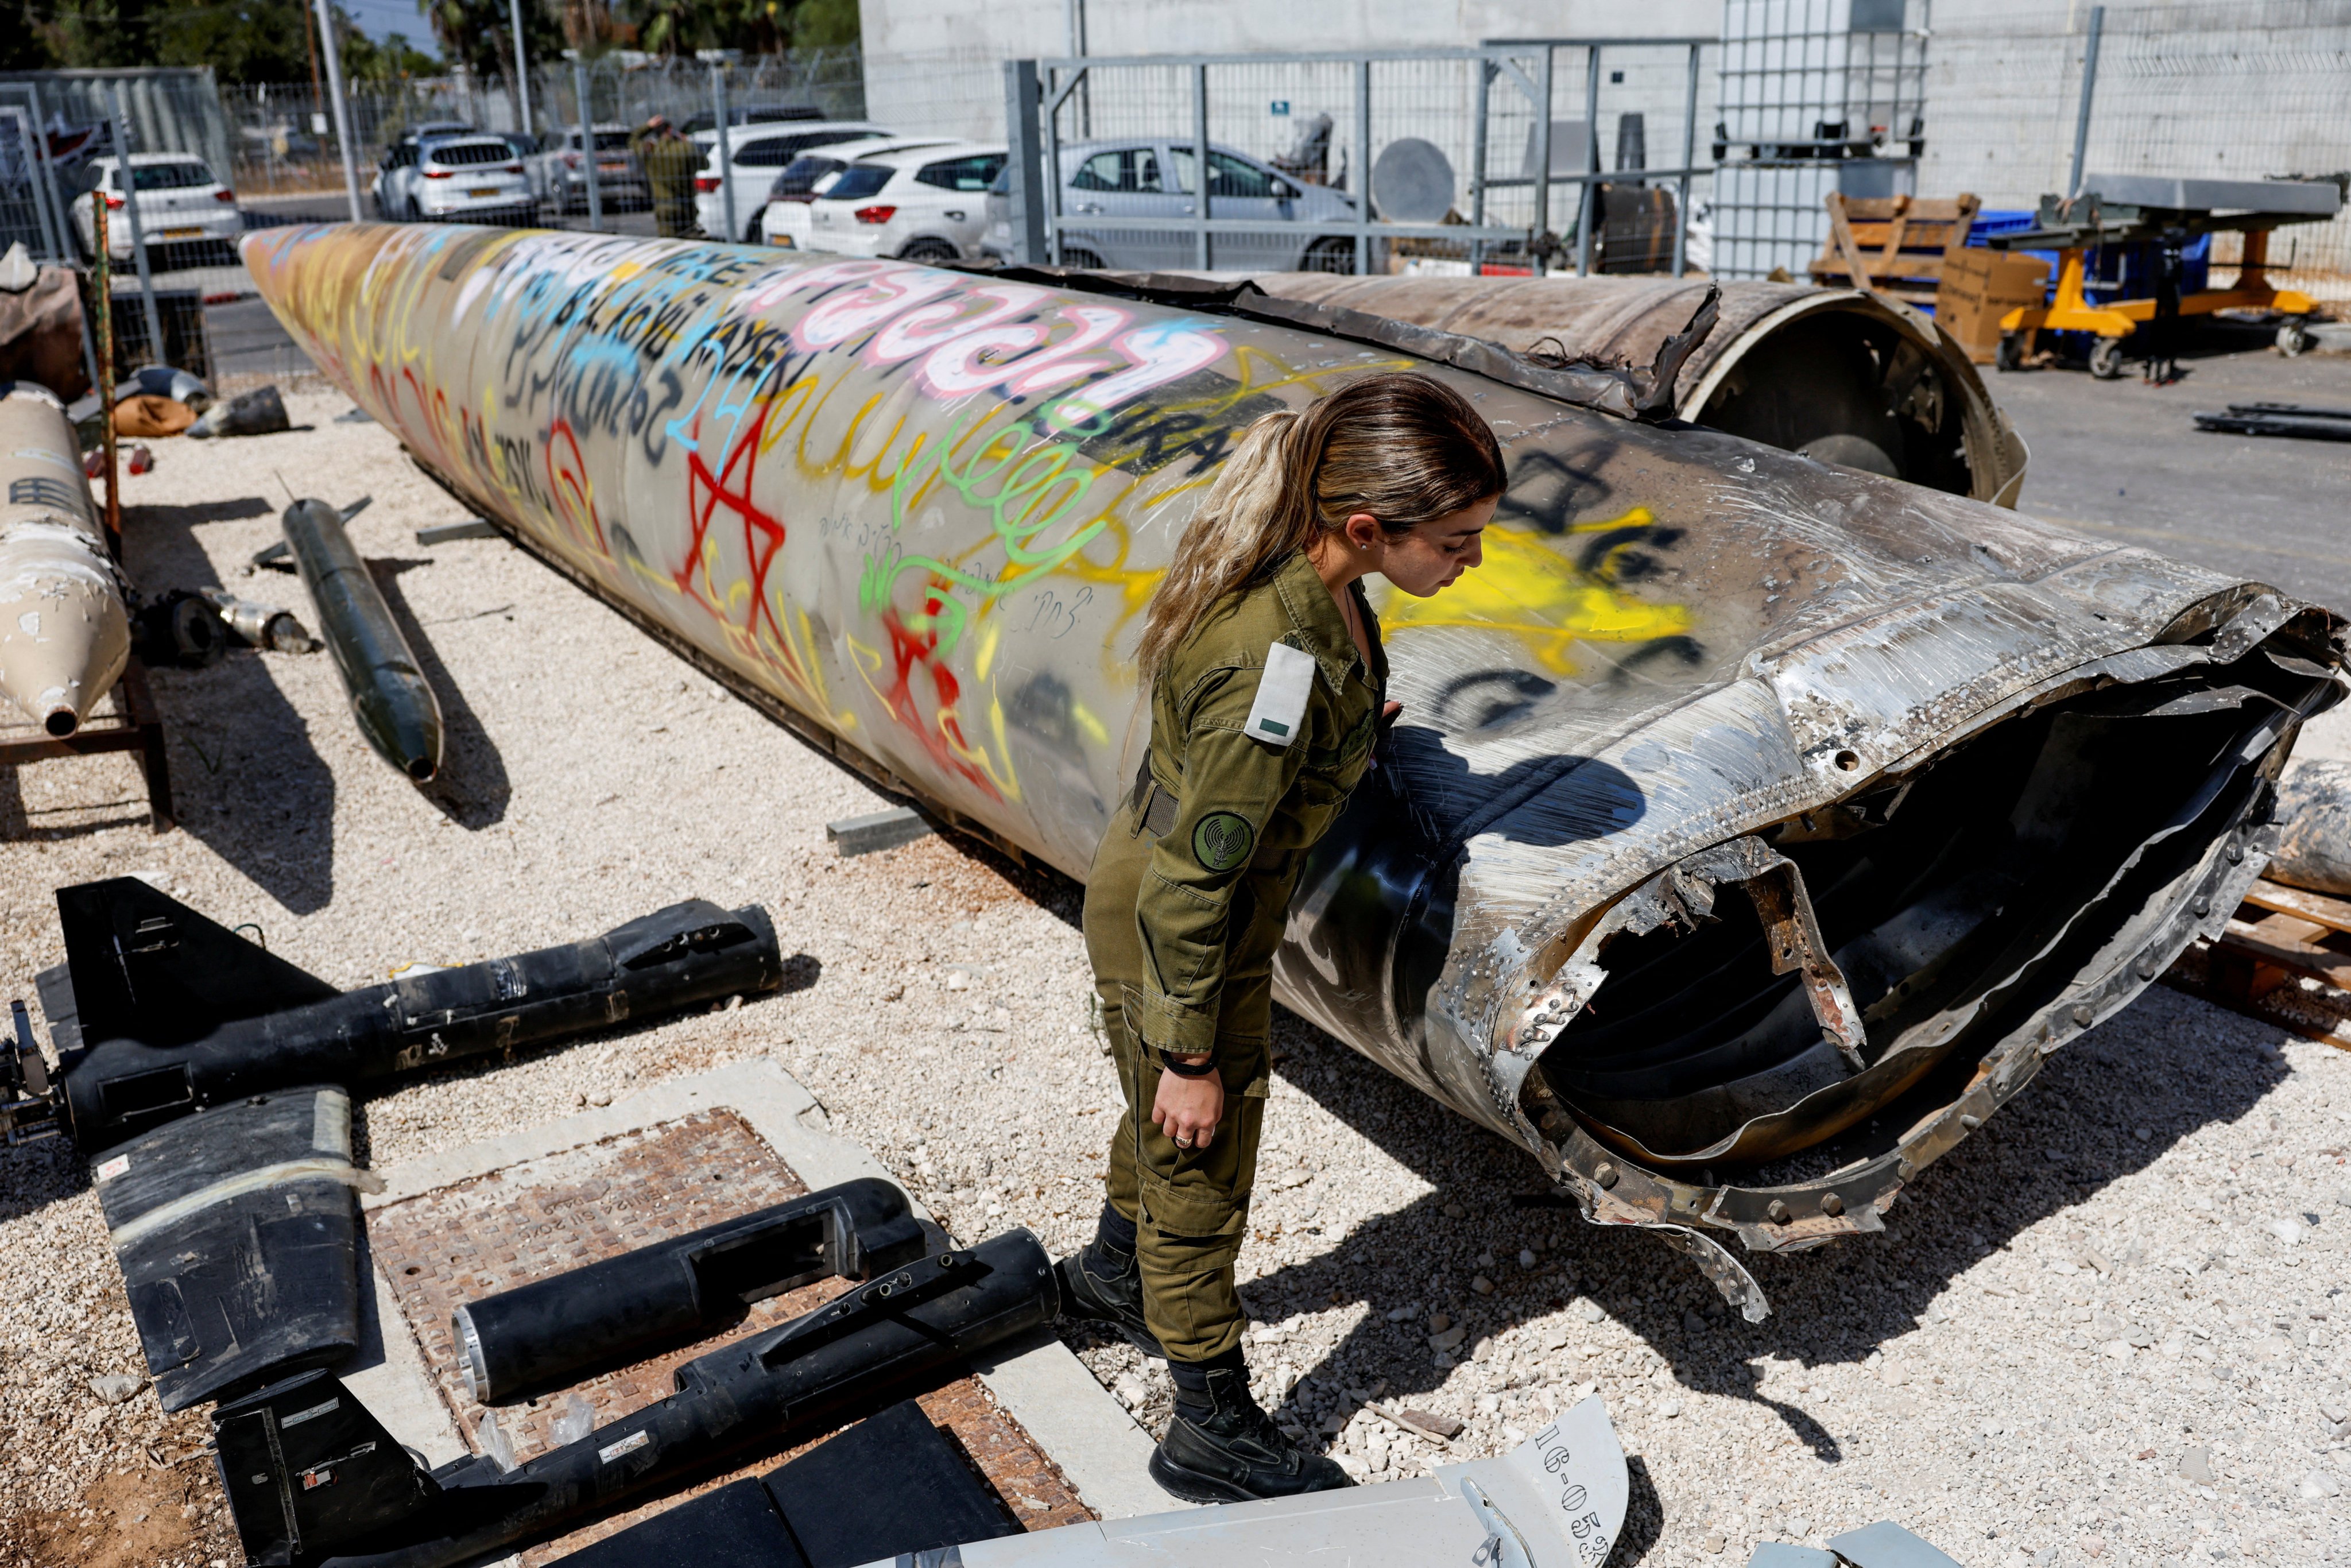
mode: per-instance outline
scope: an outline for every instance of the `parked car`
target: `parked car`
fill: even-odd
[[[378,215],[395,221],[446,221],[511,225],[535,222],[537,206],[525,164],[505,140],[487,134],[468,134],[436,140],[404,141],[385,151],[371,192]]]
[[[804,151],[787,165],[770,186],[759,230],[768,244],[790,248],[809,248],[811,236],[810,219],[811,204],[852,162],[893,152],[946,146],[955,139],[936,135],[855,141],[824,145]]]
[[[736,105],[729,108],[727,124],[732,127],[823,121],[825,117],[821,110],[808,106],[748,106]],[[690,117],[680,125],[681,132],[706,146],[715,141],[716,120],[715,113],[702,112]]]
[[[619,207],[642,208],[650,204],[650,189],[643,171],[629,147],[630,131],[623,126],[604,123],[594,128],[595,168],[601,204],[609,210]],[[587,157],[584,153],[580,128],[570,126],[551,139],[549,150],[543,155],[542,194],[559,212],[585,211],[588,193]]]
[[[132,225],[125,202],[136,200],[139,224],[152,262],[186,246],[201,246],[209,251],[233,246],[245,228],[235,192],[220,182],[202,160],[184,153],[152,152],[130,155],[131,191],[125,193],[121,159],[110,156],[91,160],[94,187],[73,201],[73,219],[84,255],[96,256],[92,200],[104,199],[109,212],[108,250],[110,260],[132,258]]]
[[[695,179],[696,220],[704,235],[726,239],[757,241],[766,194],[778,173],[803,151],[860,138],[880,139],[889,134],[884,128],[866,121],[827,121],[796,124],[785,130],[758,126],[728,133],[729,169],[726,177],[734,191],[736,233],[726,234],[725,202],[715,129],[693,138],[705,153],[704,169]]]
[[[1002,144],[956,142],[861,158],[839,173],[810,206],[810,247],[860,257],[883,256],[915,261],[955,262],[977,260],[986,221],[986,194],[1008,160]]]
[[[507,144],[522,167],[536,204],[545,203],[549,198],[544,165],[545,141],[538,135],[511,131],[497,131],[490,134]]]
[[[1197,265],[1194,236],[1179,230],[1120,228],[1117,217],[1181,218],[1194,214],[1196,148],[1175,139],[1137,139],[1077,143],[1061,149],[1061,214],[1075,222],[1063,230],[1061,254],[1064,266],[1142,271],[1189,267]],[[1211,265],[1220,270],[1354,272],[1354,199],[1343,191],[1299,183],[1261,161],[1213,142],[1207,151],[1212,219],[1264,221],[1265,233],[1219,234],[1211,238]],[[1012,258],[1008,198],[1001,188],[992,191],[984,254],[1001,262]],[[1374,271],[1384,267],[1384,246],[1374,241]]]

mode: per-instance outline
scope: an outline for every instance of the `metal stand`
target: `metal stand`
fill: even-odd
[[[0,727],[0,766],[19,768],[29,763],[51,758],[134,751],[140,753],[149,797],[151,830],[161,834],[175,824],[162,725],[142,664],[135,655],[129,660],[112,692],[112,714],[93,714],[73,736],[58,738],[28,723]]]

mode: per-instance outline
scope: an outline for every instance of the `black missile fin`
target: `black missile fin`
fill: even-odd
[[[334,998],[339,990],[136,878],[122,877],[58,888],[57,895],[80,1036],[86,1045],[124,1037],[154,1045],[174,1045],[200,1038],[224,1023]]]
[[[442,1489],[337,1378],[316,1370],[287,1379],[240,1400],[216,1407],[213,1416],[217,1466],[248,1563],[315,1563],[342,1547],[364,1544],[379,1550],[402,1539],[442,1497]]]

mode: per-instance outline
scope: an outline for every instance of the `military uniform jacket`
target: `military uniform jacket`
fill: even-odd
[[[1152,737],[1147,759],[1098,853],[1089,900],[1133,883],[1134,946],[1130,955],[1094,951],[1098,979],[1121,985],[1125,1024],[1145,1051],[1216,1054],[1231,1089],[1263,1093],[1272,954],[1282,938],[1290,894],[1307,853],[1331,826],[1370,763],[1388,674],[1375,619],[1358,585],[1350,585],[1373,654],[1366,669],[1331,593],[1302,550],[1286,559],[1264,580],[1221,602],[1180,646],[1152,695]]]

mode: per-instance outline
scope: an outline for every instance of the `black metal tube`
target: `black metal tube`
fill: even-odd
[[[346,685],[359,727],[371,747],[396,768],[418,782],[429,781],[437,772],[442,756],[443,725],[437,700],[378,587],[347,533],[341,513],[322,500],[306,499],[288,507],[280,522],[292,557],[317,608],[321,633]]]
[[[86,1155],[220,1100],[309,1082],[356,1084],[479,1054],[568,1036],[737,994],[770,990],[781,982],[782,965],[772,924],[757,904],[731,912],[698,900],[683,903],[585,941],[407,977],[253,1017],[227,1019],[190,1041],[156,1046],[136,1037],[140,1019],[63,1063],[62,1075],[73,1134]]]
[[[810,1433],[872,1410],[885,1396],[981,1349],[1050,1322],[1059,1299],[1049,1257],[1031,1233],[1017,1228],[967,1251],[918,1260],[792,1322],[743,1339],[679,1367],[673,1396],[507,1472],[476,1457],[429,1475],[401,1458],[378,1421],[330,1379],[305,1374],[214,1413],[220,1471],[246,1553],[253,1562],[330,1562],[347,1568],[438,1568],[476,1561],[631,1501],[779,1432]],[[364,1546],[364,1553],[329,1555],[343,1546]]]
[[[752,1302],[832,1275],[862,1280],[924,1257],[928,1246],[923,1225],[909,1213],[904,1194],[891,1182],[867,1176],[458,1306],[452,1319],[469,1396],[487,1404],[574,1383],[592,1368],[641,1357],[657,1346],[698,1338],[737,1320]]]

